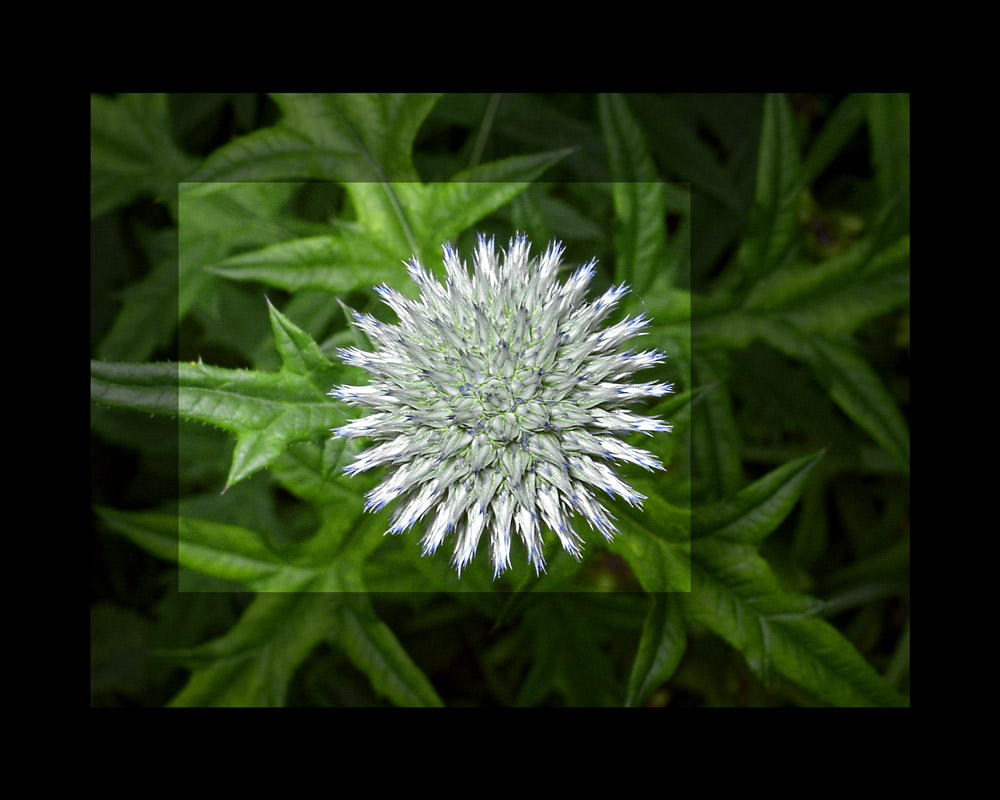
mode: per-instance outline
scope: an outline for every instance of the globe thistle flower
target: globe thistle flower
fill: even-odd
[[[383,465],[392,466],[386,479],[366,495],[369,512],[397,501],[387,533],[402,533],[430,514],[422,541],[423,555],[433,553],[450,534],[454,541],[452,562],[460,573],[474,556],[483,533],[488,536],[495,577],[510,566],[511,539],[516,530],[536,571],[544,570],[542,525],[555,533],[564,549],[579,559],[582,541],[569,522],[573,512],[610,540],[616,530],[612,516],[597,498],[600,491],[639,507],[644,497],[620,479],[611,464],[627,461],[650,470],[664,468],[652,454],[620,440],[615,434],[667,432],[671,427],[657,418],[636,415],[623,407],[631,401],[672,391],[671,384],[626,382],[633,373],[663,361],[663,353],[620,348],[628,339],[642,334],[649,321],[644,313],[603,329],[599,327],[629,288],[615,285],[590,303],[584,300],[596,261],[580,266],[563,285],[557,279],[563,247],[551,242],[541,259],[529,260],[530,241],[518,234],[500,261],[492,240],[479,236],[471,277],[452,245],[443,245],[446,280],[442,285],[414,257],[406,265],[421,294],[414,302],[385,284],[374,288],[399,319],[399,325],[384,324],[371,315],[354,312],[354,324],[368,336],[377,350],[340,349],[341,359],[370,373],[369,386],[338,386],[330,394],[349,404],[374,411],[333,431],[340,437],[367,437],[381,443],[364,451],[344,471],[352,475]]]

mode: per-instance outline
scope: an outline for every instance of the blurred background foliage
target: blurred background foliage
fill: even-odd
[[[908,95],[818,94],[458,94],[432,95],[98,94],[91,101],[92,392],[91,699],[94,706],[650,705],[655,706],[900,705],[909,695],[909,99]],[[643,441],[671,467],[665,476],[623,470],[649,500],[642,515],[616,505],[623,532],[608,549],[591,536],[581,565],[552,551],[541,582],[522,565],[500,585],[490,582],[483,552],[460,583],[444,558],[419,559],[416,534],[382,539],[386,515],[361,514],[366,479],[338,476],[355,448],[316,435],[345,418],[335,402],[306,421],[316,391],[361,377],[335,360],[336,348],[354,342],[346,307],[391,319],[369,288],[383,280],[409,292],[401,260],[416,252],[432,268],[447,237],[467,255],[478,230],[505,242],[517,230],[526,231],[538,252],[551,237],[564,241],[569,263],[600,259],[593,292],[624,279],[634,287],[626,312],[648,311],[655,323],[647,344],[670,353],[667,364],[642,379],[673,381],[679,394],[650,409],[675,423],[675,434]],[[276,423],[261,408],[294,395],[297,405]]]

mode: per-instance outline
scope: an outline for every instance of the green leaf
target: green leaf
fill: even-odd
[[[833,334],[854,332],[863,323],[906,305],[910,297],[910,236],[903,236],[890,246],[876,251],[883,232],[881,227],[846,252],[818,265],[795,264],[775,272],[758,282],[743,304],[747,312],[766,315],[769,320],[790,323],[803,332],[818,332]],[[734,327],[739,327],[741,316],[730,321]]]
[[[648,143],[658,162],[668,174],[676,176],[725,205],[729,211],[742,215],[745,211],[745,202],[721,157],[705,139],[699,136],[699,123],[707,125],[707,121],[696,120],[686,104],[698,101],[686,97],[638,94],[629,97],[629,102],[648,133]],[[732,96],[722,106],[722,113],[731,125],[744,126],[744,119],[732,115]],[[750,99],[749,105],[757,105]]]
[[[798,238],[798,214],[803,185],[803,178],[791,112],[787,101],[783,95],[771,94],[765,99],[763,126],[758,161],[755,197],[747,232],[738,254],[738,261],[742,265],[744,279],[748,285],[766,273],[786,263],[795,251]]]
[[[784,589],[754,545],[712,538],[693,542],[693,591],[681,596],[688,618],[713,631],[743,653],[750,667],[767,686],[772,668],[827,703],[844,706],[898,706],[907,704],[839,632],[815,614],[822,606],[817,600]]]
[[[338,560],[324,563],[313,556],[316,548],[312,540],[280,552],[274,549],[261,533],[240,526],[155,512],[129,512],[100,507],[97,512],[104,523],[150,553],[200,573],[240,584],[255,592],[295,592],[299,591],[332,592],[354,590],[356,586],[352,575],[362,552],[347,553]]]
[[[283,115],[278,125],[250,133],[216,150],[193,178],[202,181],[267,180],[297,178],[345,181],[408,181],[417,179],[411,160],[411,151],[418,129],[438,98],[435,94],[363,94],[297,93],[272,95]]]
[[[446,241],[451,240],[516,197],[549,168],[574,152],[576,148],[565,148],[558,150],[526,156],[518,156],[488,163],[456,174],[449,181],[428,184],[419,209],[413,209],[414,225],[425,255],[438,254],[440,246]]]
[[[194,166],[193,161],[183,153],[173,140],[169,109],[166,95],[161,93],[126,93],[113,98],[91,94],[91,219],[145,196],[167,203],[175,215],[177,184]]]
[[[643,627],[641,638],[629,680],[625,703],[629,707],[639,706],[654,691],[671,677],[676,670],[686,650],[687,627],[680,601],[672,596],[661,597],[653,593],[650,598],[651,606]]]
[[[535,706],[555,690],[570,707],[616,706],[620,704],[620,689],[610,662],[599,646],[594,623],[579,611],[587,596],[550,594],[530,609],[525,616],[525,625],[535,637],[532,665],[515,701],[516,706]]]
[[[180,215],[178,222],[181,247],[192,241],[208,238],[218,240],[222,251],[257,246],[292,237],[294,233],[288,224],[293,221],[287,215],[288,207],[303,184],[289,182],[279,183],[256,182],[224,183],[183,182],[179,187]]]
[[[562,110],[555,104],[541,97],[527,93],[511,93],[502,95],[490,135],[498,140],[516,142],[522,151],[548,150],[566,147],[581,147],[580,156],[574,160],[574,168],[584,173],[581,177],[586,180],[600,180],[605,174],[595,173],[592,161],[602,152],[602,146],[599,132],[593,126]]]
[[[168,704],[178,707],[282,707],[285,703],[289,684],[297,668],[321,641],[328,636],[334,625],[334,613],[342,599],[338,595],[305,593],[258,594],[233,628],[221,637],[197,648],[183,652],[184,659],[195,667],[184,688]]]
[[[644,590],[649,593],[676,592],[687,592],[691,590],[690,546],[690,516],[683,510],[674,508],[662,500],[652,495],[647,498],[645,510],[639,510],[623,504],[616,504],[615,513],[622,520],[621,531],[606,545],[607,549],[627,562]],[[657,505],[668,511],[674,519],[675,537],[669,541],[658,536],[659,518],[654,507]],[[687,537],[679,535],[686,521]]]
[[[630,282],[636,291],[641,293],[667,265],[666,220],[666,189],[658,175],[642,131],[623,98],[616,94],[601,94],[598,102],[601,125],[608,151],[613,184],[612,189],[616,220],[615,245],[616,255],[615,280]]]
[[[165,235],[153,237],[149,247],[152,264],[150,272],[142,279],[126,288],[121,295],[122,305],[109,329],[96,348],[97,357],[102,360],[125,361],[139,361],[149,358],[157,348],[168,345],[176,328],[178,317],[178,279],[177,240],[174,232],[170,231]]]
[[[746,347],[759,338],[787,356],[805,363],[841,409],[884,448],[904,471],[909,472],[909,431],[905,420],[895,402],[871,367],[849,345],[799,330],[793,325],[759,315],[730,314],[706,322],[698,327],[699,335],[717,345],[724,343],[730,347]],[[696,454],[699,442],[697,425],[695,431]]]
[[[553,240],[552,208],[546,209],[544,204],[553,199],[546,194],[544,185],[536,184],[513,199],[510,208],[510,222],[512,230],[529,232],[533,241],[547,242]],[[557,200],[560,209],[572,209],[568,204]],[[604,232],[597,230],[599,240]],[[574,209],[569,213],[576,213]]]
[[[807,478],[825,451],[820,452],[789,462],[774,470],[736,494],[694,514],[696,537],[713,536],[759,546],[764,539],[777,528],[794,506],[801,494]]]
[[[418,179],[411,162],[413,143],[422,123],[439,98],[438,94],[420,93],[320,93],[316,94],[273,94],[283,113],[285,122],[294,129],[302,132],[318,145],[349,143],[359,152],[370,170],[367,175],[357,175],[351,180],[409,181]]]
[[[343,424],[347,417],[341,405],[326,395],[336,382],[340,371],[321,352],[315,342],[275,308],[269,305],[275,344],[282,360],[282,368],[276,373],[263,373],[247,370],[232,370],[198,364],[119,364],[91,361],[91,397],[108,405],[171,415],[212,425],[237,434],[237,441],[227,482],[230,486],[268,464],[294,442],[329,438],[330,430]]]
[[[425,185],[415,181],[406,183],[394,182],[352,182],[346,185],[345,189],[354,209],[356,217],[354,224],[357,231],[370,239],[380,241],[384,250],[394,254],[397,261],[405,260],[414,254],[423,259],[426,255],[420,251],[417,228],[424,207]]]
[[[366,594],[299,594],[259,594],[233,629],[221,638],[196,648],[178,653],[181,659],[195,668],[184,690],[171,701],[171,706],[284,706],[288,685],[302,661],[323,640],[344,651],[355,665],[368,676],[375,690],[400,706],[443,706],[442,702],[426,677],[412,661],[389,628],[375,616]]]
[[[246,134],[213,151],[198,170],[192,176],[193,180],[205,182],[267,181],[294,178],[324,180],[340,180],[363,174],[367,168],[361,155],[348,140],[320,145],[310,139],[307,135],[284,124],[279,124]]]
[[[909,577],[911,558],[909,537],[899,540],[827,576],[824,581],[824,585],[831,588],[890,580],[901,580]]]
[[[178,246],[173,287],[162,303],[173,303],[173,322],[184,319],[193,308],[199,307],[214,314],[220,301],[217,278],[204,270],[204,265],[218,261],[235,250],[265,245],[292,237],[284,212],[298,186],[294,184],[214,184],[182,183],[179,190],[178,229],[176,233]]]
[[[908,304],[910,283],[910,243],[908,234],[894,239],[892,230],[898,227],[901,207],[895,203],[882,212],[867,236],[846,251],[819,264],[791,263],[759,279],[738,310],[724,300],[695,305],[699,313],[693,323],[692,332],[701,347],[745,348],[761,337],[767,340],[782,337],[776,332],[791,326],[802,333],[843,334],[853,332],[862,324]]]
[[[889,453],[905,472],[909,473],[910,447],[908,426],[901,412],[877,375],[863,358],[847,345],[823,337],[805,335],[787,326],[769,325],[762,332],[769,344],[789,356],[805,362],[839,407]]]
[[[327,439],[323,445],[322,456],[321,477],[323,481],[331,481],[341,474],[341,470],[360,453],[360,448],[355,442],[349,441],[344,437],[333,436]]]
[[[387,252],[379,241],[355,230],[347,229],[337,236],[323,236],[304,238],[278,244],[227,258],[208,267],[209,272],[237,281],[257,281],[292,292],[310,289],[317,289],[339,294],[385,281],[396,282],[405,275],[405,268],[397,254]]]
[[[300,591],[316,578],[316,570],[296,568],[272,550],[259,533],[239,526],[152,512],[134,513],[99,508],[100,518],[118,532],[153,554],[207,575],[239,583],[254,591],[266,592]]]
[[[100,519],[112,529],[129,539],[150,553],[166,560],[177,562],[178,519],[175,515],[155,513],[143,513],[119,511],[111,508],[96,507],[95,510]]]
[[[213,273],[238,281],[258,281],[290,291],[318,289],[340,294],[384,281],[398,285],[406,274],[403,260],[415,254],[430,266],[440,254],[440,246],[518,195],[547,168],[573,151],[567,149],[554,152],[506,159],[457,174],[454,181],[424,185],[417,183],[351,183],[347,188],[358,216],[354,224],[341,223],[336,234],[300,239],[229,257],[207,267]]]
[[[577,560],[564,550],[558,548],[546,562],[545,571],[540,574],[528,569],[526,563],[524,568],[515,560],[513,570],[515,572],[522,570],[522,577],[518,580],[512,576],[511,582],[512,590],[506,597],[504,604],[496,617],[495,626],[500,627],[509,620],[518,616],[527,608],[539,602],[539,595],[554,592],[565,592],[574,578],[582,569],[585,560]]]
[[[443,703],[424,673],[415,665],[390,628],[376,616],[367,595],[350,594],[345,596],[336,616],[336,632],[329,637],[332,644],[344,650],[355,666],[367,675],[377,693],[387,697],[399,707],[442,707]]]
[[[909,95],[904,93],[872,93],[867,96],[867,108],[868,126],[872,150],[872,159],[881,201],[884,205],[902,198],[905,208],[904,218],[908,218],[910,186],[910,108]]]
[[[803,181],[806,186],[812,185],[850,142],[864,123],[867,99],[865,94],[856,93],[847,96],[837,107],[811,145],[803,167]]]
[[[711,387],[693,408],[693,422],[691,431],[695,469],[707,483],[705,488],[711,496],[718,497],[733,494],[742,483],[741,444],[740,436],[733,413],[729,388],[724,375],[725,363],[712,353],[705,353],[693,363],[693,379],[696,384]]]
[[[270,475],[289,493],[310,504],[320,517],[320,528],[314,535],[300,543],[294,551],[285,555],[297,565],[324,568],[330,564],[359,565],[384,543],[384,520],[377,515],[363,513],[363,493],[378,481],[374,476],[348,477],[340,473],[339,466],[347,460],[346,453],[358,453],[358,444],[339,438],[327,439],[322,448],[311,443],[300,443],[281,454],[269,467]],[[339,442],[340,458],[332,465],[326,460],[331,450],[336,449]],[[331,475],[324,472],[332,466],[335,472]]]

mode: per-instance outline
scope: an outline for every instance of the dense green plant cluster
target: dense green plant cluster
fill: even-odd
[[[304,706],[445,705],[907,705],[909,689],[909,98],[905,95],[370,95],[348,94],[194,95],[124,94],[91,98],[92,337],[92,701],[93,705]],[[549,537],[541,576],[515,542],[509,570],[496,578],[483,552],[458,577],[445,554],[421,557],[418,531],[388,537],[389,512],[366,513],[363,498],[380,474],[343,474],[365,444],[330,435],[360,412],[328,395],[335,385],[364,385],[365,373],[336,357],[343,348],[373,349],[351,321],[355,311],[396,322],[372,287],[383,282],[414,297],[404,262],[414,256],[439,277],[445,241],[469,254],[480,232],[502,244],[523,231],[537,248],[561,239],[566,270],[598,258],[591,296],[623,281],[633,288],[610,321],[642,312],[653,319],[642,345],[669,355],[640,379],[674,384],[676,393],[647,401],[638,411],[669,420],[672,433],[631,437],[668,468],[654,474],[623,464],[621,474],[647,498],[642,509],[608,500],[620,532],[610,543],[589,535],[579,562]]]

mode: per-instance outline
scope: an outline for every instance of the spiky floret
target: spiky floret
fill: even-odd
[[[382,323],[369,314],[355,314],[354,324],[368,335],[377,350],[341,349],[341,359],[370,373],[369,386],[338,386],[330,394],[351,405],[366,407],[374,412],[334,430],[338,437],[367,437],[381,443],[361,453],[345,470],[349,475],[390,464],[387,479],[367,494],[366,508],[374,512],[397,500],[388,533],[402,533],[430,513],[422,543],[424,554],[433,553],[450,534],[454,540],[452,562],[460,573],[473,557],[484,531],[489,538],[494,577],[509,567],[512,533],[519,535],[536,570],[544,569],[542,525],[553,531],[564,548],[579,559],[582,540],[569,524],[574,512],[610,540],[616,530],[612,516],[597,498],[599,490],[638,506],[644,498],[620,479],[611,464],[629,461],[648,470],[664,468],[654,455],[620,440],[615,434],[667,432],[672,427],[657,418],[637,415],[623,408],[628,402],[673,391],[669,383],[628,383],[631,374],[662,362],[665,356],[655,350],[620,350],[625,341],[642,333],[650,320],[643,314],[600,328],[629,287],[613,286],[591,302],[583,300],[594,273],[594,261],[577,268],[564,284],[556,279],[564,248],[553,241],[539,259],[529,259],[530,241],[518,234],[500,260],[492,240],[479,236],[472,275],[449,243],[442,248],[446,278],[443,284],[426,271],[415,257],[406,265],[421,294],[413,301],[384,284],[375,289],[399,317],[396,325]]]

